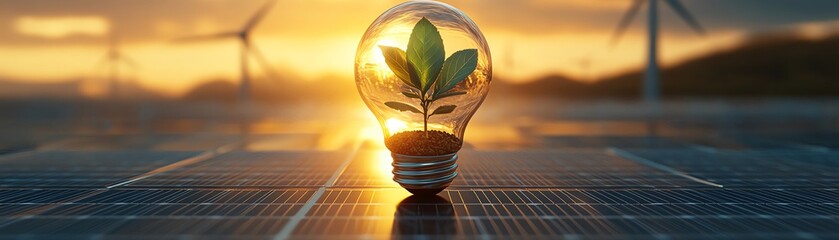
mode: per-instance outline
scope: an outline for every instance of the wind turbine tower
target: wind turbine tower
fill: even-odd
[[[118,43],[118,37],[116,33],[112,32],[109,38],[108,50],[102,60],[102,63],[106,64],[108,75],[108,88],[111,99],[116,99],[120,97],[120,87],[121,83],[120,74],[120,64],[124,63],[133,68],[137,67],[136,61],[123,54]]]

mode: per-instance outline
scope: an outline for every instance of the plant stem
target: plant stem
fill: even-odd
[[[427,139],[428,135],[427,125],[428,115],[428,103],[427,103],[425,98],[423,96],[423,99],[421,99],[421,104],[423,112],[424,124],[424,128],[425,136]]]

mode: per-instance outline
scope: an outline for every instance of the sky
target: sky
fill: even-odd
[[[121,52],[137,64],[123,66],[122,75],[145,87],[170,95],[178,95],[209,79],[238,79],[238,43],[233,39],[178,44],[174,39],[239,29],[265,1],[259,0],[64,0],[60,1],[32,0],[0,0],[0,78],[31,82],[50,82],[82,79],[94,88],[103,85],[106,72],[101,60],[106,56],[109,36],[118,35]],[[481,29],[491,48],[496,79],[514,82],[528,81],[550,74],[560,74],[586,82],[640,68],[645,62],[645,33],[646,8],[641,11],[619,43],[613,46],[608,43],[619,21],[632,2],[628,0],[459,0],[446,2],[466,13]],[[339,0],[280,0],[252,33],[254,42],[285,81],[306,81],[319,80],[352,81],[353,63],[356,47],[364,31],[378,15],[403,1]],[[667,5],[660,4],[661,32],[661,63],[666,66],[711,52],[733,47],[756,35],[774,32],[791,32],[809,37],[818,37],[839,31],[839,0],[681,0],[707,31],[705,36],[696,35]],[[255,65],[252,71],[258,76],[262,71]]]

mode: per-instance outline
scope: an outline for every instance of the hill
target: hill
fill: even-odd
[[[0,98],[5,99],[16,99],[39,98],[69,99],[80,98],[82,97],[81,90],[81,80],[77,79],[68,79],[45,83],[37,82],[31,82],[19,80],[3,78],[0,82]]]
[[[664,97],[708,96],[781,96],[802,97],[839,96],[839,35],[828,38],[816,40],[790,38],[763,38],[749,41],[739,47],[724,51],[716,52],[684,62],[662,70],[662,93]],[[535,96],[569,98],[609,97],[624,98],[638,98],[644,72],[635,71],[591,83],[583,83],[561,76],[549,76],[524,84],[508,85],[501,87],[502,91],[521,96]]]
[[[327,101],[340,101],[345,100],[350,97],[357,98],[353,80],[330,77],[325,77],[321,79],[310,81],[301,81],[289,76],[278,76],[278,79],[253,78],[251,89],[252,99],[258,102],[275,103],[297,103]],[[184,95],[181,99],[188,101],[213,101],[218,102],[233,103],[237,101],[239,88],[238,83],[234,81],[225,79],[211,79],[195,87]]]

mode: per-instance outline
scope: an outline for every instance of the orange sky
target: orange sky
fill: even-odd
[[[119,31],[123,37],[122,51],[140,64],[138,69],[125,68],[125,75],[133,78],[146,87],[172,95],[178,95],[202,81],[212,78],[238,79],[238,44],[233,40],[210,41],[192,44],[172,44],[171,39],[198,34],[206,34],[237,29],[263,1],[116,1],[124,4],[100,6],[91,1],[81,0],[71,8],[21,5],[9,16],[0,18],[9,28],[0,37],[0,76],[7,79],[24,79],[28,81],[52,81],[82,77],[89,79],[88,85],[100,86],[106,73],[98,65],[106,51],[107,37],[111,31]],[[470,16],[482,30],[491,47],[496,77],[512,81],[524,81],[548,74],[560,73],[584,80],[591,80],[637,68],[643,65],[646,39],[643,25],[646,13],[642,11],[618,46],[609,47],[609,37],[630,1],[546,0],[512,1],[497,0],[479,1],[448,1]],[[402,1],[307,0],[303,1],[280,1],[254,33],[254,40],[280,74],[304,81],[333,75],[339,81],[352,81],[353,60],[357,43],[367,27],[380,13]],[[694,1],[684,2],[709,32],[704,38],[694,34],[668,9],[660,9],[662,18],[661,61],[666,65],[711,51],[736,45],[755,32],[782,29],[801,31],[816,35],[836,29],[835,18],[796,19],[783,21],[764,20],[766,26],[737,18],[728,23],[713,11],[714,7]],[[186,14],[167,13],[166,8],[186,8],[195,6],[196,11]],[[145,18],[137,11],[154,13]],[[254,67],[254,73],[259,76],[261,69]]]

